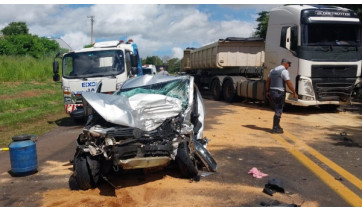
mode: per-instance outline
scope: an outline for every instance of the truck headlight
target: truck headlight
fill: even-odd
[[[116,84],[116,91],[120,89],[123,84],[123,82],[120,82]]]
[[[299,79],[298,88],[298,94],[300,98],[300,99],[305,100],[314,100],[315,98],[315,94],[314,92],[312,83],[311,79],[307,78],[300,77],[302,78]]]
[[[70,87],[64,87],[63,85],[62,89],[63,87],[63,92],[64,96],[70,96],[71,94]]]

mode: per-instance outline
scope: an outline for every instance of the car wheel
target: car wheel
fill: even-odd
[[[187,144],[189,144],[186,142],[181,142],[178,147],[177,155],[176,156],[176,160],[175,158],[178,167],[181,173],[182,177],[187,178],[192,178],[197,176],[198,174],[198,170],[194,156],[192,156],[190,155],[190,151]]]
[[[76,154],[75,158],[74,159],[74,174],[73,174],[78,185],[80,189],[85,190],[92,188],[98,183],[99,177],[99,162],[95,160],[90,159],[90,156],[83,154]],[[88,162],[91,161],[90,163]]]

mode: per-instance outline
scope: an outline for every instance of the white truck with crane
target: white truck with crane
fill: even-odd
[[[195,77],[195,81],[200,88],[205,88],[210,90],[215,100],[224,99],[229,102],[233,101],[235,96],[268,102],[265,92],[265,83],[271,69],[281,64],[282,58],[286,58],[293,63],[288,70],[292,81],[298,94],[298,99],[294,99],[287,87],[286,103],[303,106],[330,105],[338,106],[349,103],[353,89],[361,73],[361,49],[360,21],[356,13],[348,9],[337,7],[316,5],[290,5],[276,8],[270,11],[266,39],[256,38],[231,38],[221,39],[217,42],[195,49],[190,47],[185,50],[181,65],[181,70]]]
[[[122,41],[107,41],[95,43],[92,47],[78,50],[66,53],[62,56],[62,85],[64,100],[65,112],[75,119],[82,119],[84,115],[82,101],[82,92],[96,92],[97,87],[100,93],[104,93],[111,94],[120,88],[123,82],[132,77],[138,75],[142,75],[142,66],[137,46],[131,39],[126,42]],[[53,71],[54,73],[53,80],[58,81],[60,80],[58,60],[57,62],[54,58],[53,67]],[[102,86],[96,86],[102,81]],[[59,57],[59,52],[56,57]]]

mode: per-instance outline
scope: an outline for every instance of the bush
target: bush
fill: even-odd
[[[6,39],[0,39],[0,54],[7,55],[30,55],[36,58],[41,58],[39,57],[45,56],[56,51],[60,49],[59,45],[56,41],[45,38],[40,38],[36,35],[24,34],[17,35],[11,35],[6,37]]]
[[[60,50],[59,44],[56,41],[45,38],[40,38],[36,35],[28,34],[28,29],[25,22],[12,22],[6,27],[2,29],[3,35],[4,33],[4,38],[0,38],[0,55],[30,55],[36,58],[39,58],[50,54]]]

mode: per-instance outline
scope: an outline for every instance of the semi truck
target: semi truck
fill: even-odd
[[[332,105],[336,106],[350,103],[352,92],[359,76],[361,76],[361,61],[360,20],[353,11],[341,7],[306,5],[290,5],[276,8],[270,11],[266,39],[256,38],[243,38],[231,37],[197,48],[188,48],[184,50],[184,56],[181,62],[181,70],[195,77],[195,81],[200,88],[210,89],[214,99],[219,100],[223,99],[229,102],[233,101],[236,96],[268,103],[268,99],[265,94],[265,86],[270,70],[278,66],[283,58],[288,59],[292,64],[289,70],[291,80],[298,95],[298,99],[294,99],[288,87],[286,95],[286,103],[303,106]]]
[[[122,41],[107,41],[95,43],[92,47],[73,51],[63,54],[62,59],[62,71],[61,75],[65,112],[69,114],[73,118],[78,119],[82,119],[84,115],[82,100],[82,92],[97,92],[111,94],[120,88],[123,82],[132,77],[139,75],[143,75],[142,70],[142,66],[137,45],[131,39],[126,42]],[[53,80],[58,81],[60,80],[58,60],[54,59],[53,66]],[[55,58],[59,57],[59,52]]]

